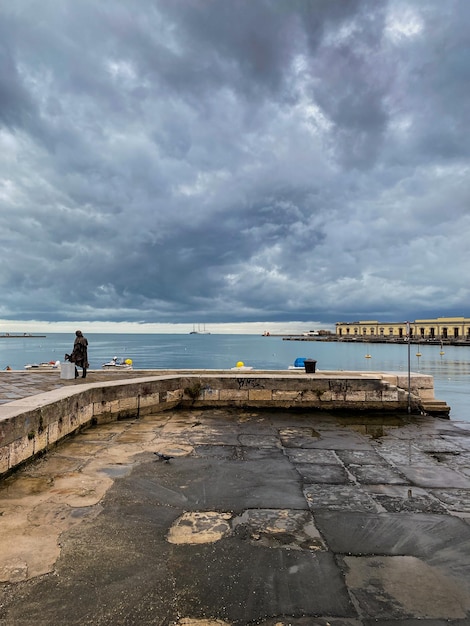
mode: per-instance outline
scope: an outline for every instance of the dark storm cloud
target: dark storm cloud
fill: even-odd
[[[24,118],[32,112],[33,106],[28,93],[23,87],[12,57],[9,50],[0,41],[0,120],[3,125],[9,127],[24,124]]]
[[[442,314],[468,314],[469,291],[463,278],[469,270],[469,137],[470,7],[465,0],[328,1],[258,0],[142,0],[135,4],[114,0],[17,1],[0,6],[0,239],[2,246],[0,319],[161,321],[168,322],[322,319],[326,322],[355,318],[399,319]]]

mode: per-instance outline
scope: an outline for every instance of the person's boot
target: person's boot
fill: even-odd
[[[82,378],[86,378],[86,370],[87,369],[83,368]]]
[[[79,374],[77,369],[75,366],[75,378],[78,378]]]

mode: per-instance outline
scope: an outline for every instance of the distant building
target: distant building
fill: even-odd
[[[409,323],[411,338],[427,340],[439,340],[470,341],[470,318],[460,317],[439,317],[434,319],[418,319]],[[336,336],[340,338],[352,338],[403,339],[407,338],[407,322],[380,322],[372,320],[365,320],[353,322],[336,322]]]

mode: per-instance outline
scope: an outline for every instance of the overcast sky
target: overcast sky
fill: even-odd
[[[0,319],[9,320],[181,323],[320,321],[326,324],[361,319],[396,321],[443,315],[470,315],[470,174],[470,0],[0,0]]]

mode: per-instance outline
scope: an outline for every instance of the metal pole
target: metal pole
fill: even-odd
[[[410,324],[408,321],[406,324],[408,343],[408,414],[412,413],[411,412],[411,370],[410,347]]]

